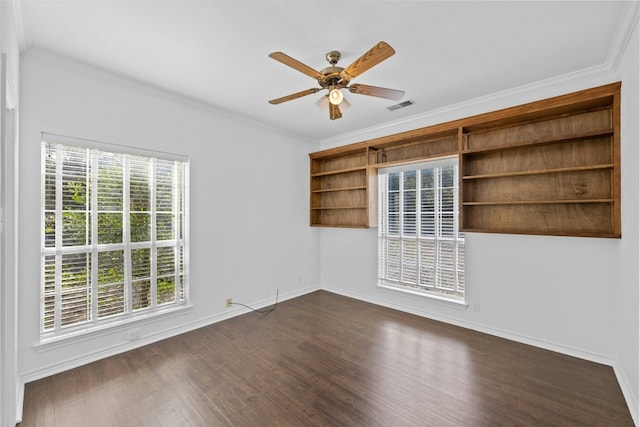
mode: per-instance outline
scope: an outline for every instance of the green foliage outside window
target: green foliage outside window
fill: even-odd
[[[59,304],[60,326],[70,325],[152,307],[160,304],[176,302],[176,274],[180,279],[178,285],[183,286],[182,243],[176,238],[184,236],[181,231],[176,235],[176,223],[182,215],[184,183],[183,162],[153,159],[149,157],[120,154],[43,142],[43,296],[42,331],[55,329],[55,305]],[[74,253],[56,254],[55,248],[67,247]],[[157,242],[170,242],[156,248]],[[177,297],[181,298],[185,295],[181,289]],[[151,299],[155,286],[156,300]],[[176,256],[180,264],[176,273]],[[55,297],[59,285],[59,302]],[[155,199],[155,215],[151,208]],[[97,312],[93,312],[92,304],[96,304]],[[55,257],[62,257],[57,265]],[[97,265],[92,265],[92,259],[96,259]],[[156,271],[152,271],[152,264],[156,265]]]

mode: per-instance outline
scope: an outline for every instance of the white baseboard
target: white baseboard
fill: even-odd
[[[183,324],[177,327],[153,334],[147,335],[136,341],[128,342],[105,348],[57,363],[42,367],[19,375],[16,415],[16,423],[21,422],[22,416],[25,384],[63,372],[86,364],[147,345],[165,339],[247,313],[252,310],[246,307],[236,306],[229,310],[194,321]],[[278,300],[280,302],[320,290],[319,284],[299,289],[279,295]],[[249,305],[258,309],[266,307],[273,304],[273,298],[255,302]]]
[[[614,362],[613,368],[617,379],[622,391],[623,395],[628,406],[635,425],[638,426],[640,421],[639,417],[640,415],[640,409],[638,405],[639,397],[635,395],[631,386],[628,378],[618,364]]]
[[[21,423],[22,421],[23,408],[24,398],[25,383],[21,380],[19,380],[17,385],[16,406],[16,424]]]

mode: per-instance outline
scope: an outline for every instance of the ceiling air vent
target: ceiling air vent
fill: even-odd
[[[393,111],[410,106],[411,105],[415,104],[416,103],[412,100],[408,100],[388,107],[386,108],[390,111]]]

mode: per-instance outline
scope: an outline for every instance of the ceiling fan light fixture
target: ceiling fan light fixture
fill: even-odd
[[[342,93],[339,89],[335,88],[334,88],[330,90],[329,95],[329,102],[334,105],[338,105],[342,102],[343,98],[344,98]]]
[[[329,99],[328,95],[324,95],[316,102],[316,106],[322,110],[325,110],[329,108]]]
[[[327,110],[330,106],[329,95],[327,94],[328,95],[323,95],[315,104],[319,109],[323,110]],[[339,105],[339,106],[342,112],[348,109],[351,105],[345,97]]]

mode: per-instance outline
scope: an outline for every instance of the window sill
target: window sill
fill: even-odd
[[[133,317],[129,317],[102,324],[88,328],[76,330],[50,337],[41,338],[39,343],[35,344],[34,347],[38,352],[52,350],[98,337],[123,331],[138,328],[143,324],[147,324],[151,323],[182,314],[192,309],[193,305],[180,305],[180,306],[168,308],[164,310],[145,313]]]
[[[385,282],[379,282],[377,286],[382,289],[387,291],[391,291],[394,293],[399,293],[413,295],[429,300],[431,302],[453,308],[462,310],[466,310],[469,306],[464,301],[433,294],[425,291],[410,289],[397,285],[392,284]]]

